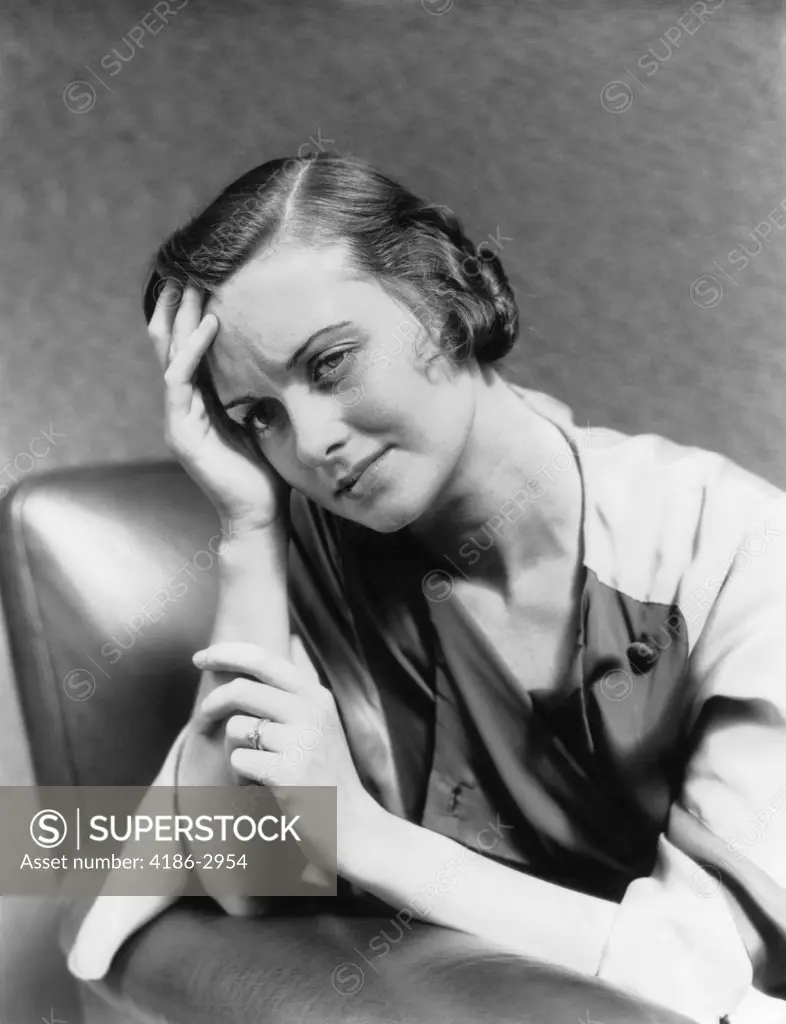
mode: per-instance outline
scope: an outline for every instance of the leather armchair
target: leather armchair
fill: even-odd
[[[23,480],[0,504],[0,586],[17,686],[38,785],[147,785],[152,781],[179,729],[190,715],[199,676],[190,659],[193,651],[208,644],[218,595],[214,556],[220,529],[212,507],[176,461],[59,470]],[[184,1024],[326,1022],[537,1022],[541,1024],[685,1024],[687,1019],[632,999],[603,983],[495,949],[475,937],[415,921],[402,935],[391,922],[396,910],[373,898],[283,900],[263,917],[231,918],[206,896],[183,899],[132,936],[119,951],[105,980],[89,986],[110,1006],[144,1020]],[[82,911],[66,906],[60,920],[61,948],[69,948]],[[371,963],[359,951],[384,930],[390,952]]]

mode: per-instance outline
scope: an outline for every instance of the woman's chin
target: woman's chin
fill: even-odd
[[[364,507],[342,511],[346,516],[361,525],[380,533],[392,533],[403,529],[418,519],[422,512],[420,506],[400,496],[395,500],[388,496]]]
[[[433,508],[439,489],[435,483],[436,473],[427,481],[409,478],[406,488],[396,487],[379,494],[373,501],[359,505],[349,513],[348,517],[369,528],[381,533],[392,533],[408,527],[417,522]]]

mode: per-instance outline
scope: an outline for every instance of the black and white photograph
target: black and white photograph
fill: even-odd
[[[4,0],[0,19],[0,1024],[786,1024],[786,4],[777,0],[236,0]]]

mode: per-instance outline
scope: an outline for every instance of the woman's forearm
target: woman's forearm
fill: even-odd
[[[377,821],[364,823],[363,835],[346,848],[341,874],[393,906],[410,911],[412,916],[432,923],[476,935],[523,955],[551,962],[587,975],[595,975],[617,908],[617,904],[560,887],[499,864],[446,837],[388,813],[380,808]],[[504,826],[498,819],[480,833],[478,843],[491,853]]]
[[[240,641],[258,644],[275,653],[289,657],[290,633],[287,587],[288,531],[284,522],[279,521],[268,527],[247,532],[238,532],[230,527],[226,527],[227,545],[218,555],[219,577],[219,599],[211,642]],[[205,671],[200,682],[200,699],[217,684],[205,678],[213,675]]]
[[[237,641],[256,643],[275,653],[289,656],[290,632],[287,592],[287,534],[284,526],[275,525],[265,529],[246,533],[234,533],[227,527],[228,543],[218,556],[219,572],[219,601],[210,643]],[[234,785],[234,776],[224,756],[223,731],[209,737],[190,731],[183,753],[179,782],[183,785]],[[201,677],[196,697],[197,704],[224,681],[211,671],[204,671]]]
[[[273,652],[290,656],[290,630],[287,591],[287,556],[288,536],[285,526],[276,524],[263,530],[245,533],[225,532],[229,539],[219,555],[219,600],[210,644],[229,641],[240,641],[258,644]],[[179,800],[183,813],[199,813],[198,793],[195,803],[189,798],[188,787],[237,785],[235,777],[225,757],[223,728],[208,736],[189,728],[184,743],[177,780]],[[199,873],[202,886],[230,913],[241,914],[258,912],[259,902],[240,896],[231,898],[210,892],[212,872]],[[196,698],[198,704],[214,689],[228,680],[206,670],[201,677]],[[222,844],[221,853],[243,853],[241,842],[237,850],[231,850],[231,844]],[[242,872],[237,879],[242,884]]]

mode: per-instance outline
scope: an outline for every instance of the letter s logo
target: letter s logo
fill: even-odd
[[[38,812],[32,819],[30,825],[30,834],[33,840],[38,846],[49,849],[60,845],[66,837],[67,831],[67,824],[62,814],[56,810],[46,809]]]

